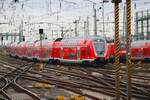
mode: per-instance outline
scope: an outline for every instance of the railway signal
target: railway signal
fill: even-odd
[[[39,34],[42,35],[43,33],[43,29],[39,29]]]
[[[25,41],[25,36],[23,36],[23,41]]]
[[[3,46],[3,36],[1,36],[1,46]]]
[[[120,70],[119,55],[119,48],[120,44],[119,39],[119,3],[123,0],[112,0],[112,3],[114,3],[115,15],[115,85],[116,89],[115,87],[116,91],[115,89],[116,95],[115,93],[116,99],[116,100],[120,100]]]
[[[42,45],[43,33],[43,29],[39,29],[40,39],[40,50],[42,51]],[[41,63],[39,65],[39,69],[37,70],[42,71],[44,67],[44,64],[42,62],[42,53],[41,51],[40,54],[40,59]]]
[[[127,78],[128,76],[127,81],[127,100],[131,100],[131,0],[126,0],[126,10],[127,24],[127,35],[126,33],[127,37],[126,35],[127,50],[127,63],[126,61],[127,69]]]

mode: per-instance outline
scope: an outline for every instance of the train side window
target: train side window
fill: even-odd
[[[69,48],[69,52],[68,57],[70,59],[76,59],[77,57],[77,49],[75,48]]]

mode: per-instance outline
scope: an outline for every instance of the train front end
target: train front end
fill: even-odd
[[[109,41],[105,38],[97,38],[93,39],[93,46],[95,54],[95,58],[94,62],[95,64],[99,64],[102,63],[100,64],[104,63],[103,64],[107,63],[111,60],[113,59],[114,55],[114,43],[110,41]]]

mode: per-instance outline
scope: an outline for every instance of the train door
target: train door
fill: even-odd
[[[52,50],[52,48],[50,47],[48,47],[46,52],[48,53],[46,53],[48,58],[51,58]]]
[[[31,43],[29,43],[28,54],[29,58],[30,57],[34,56],[32,54],[33,50],[32,52],[33,48],[33,44]]]
[[[81,60],[80,57],[81,53],[80,52],[80,47],[77,47],[77,59],[80,60]]]
[[[81,60],[86,59],[88,59],[89,55],[88,57],[88,48],[86,47],[81,47],[80,51],[81,55],[80,53],[80,58]]]
[[[42,51],[43,55],[42,53],[44,59],[45,57],[46,59],[49,58],[50,54],[48,53],[52,50],[49,49],[51,49],[49,45],[49,42],[45,40],[44,42],[43,40],[43,46]]]
[[[45,57],[44,46],[43,46],[39,48],[39,53],[40,51],[39,55],[40,54],[39,58],[44,58]]]
[[[29,46],[28,56],[31,57],[32,55],[32,46]]]
[[[148,58],[150,58],[150,43],[148,41]]]
[[[148,47],[148,43],[145,43],[145,46],[143,48],[143,57],[146,58],[148,57],[148,52],[149,54]]]
[[[39,48],[38,46],[34,46],[33,50],[34,52],[33,51],[33,56],[35,56],[35,58],[38,58],[38,54],[39,56],[38,52]]]
[[[108,58],[113,58],[114,56],[114,44],[112,43],[107,43],[107,45],[106,56],[110,57]]]
[[[25,44],[25,46],[23,56],[24,58],[26,56],[27,48],[27,44]]]
[[[55,58],[60,58],[60,53],[61,49],[59,48],[54,47],[52,50],[52,56],[55,60]]]
[[[141,58],[139,59],[143,58],[143,47],[139,48],[138,49],[138,53],[137,57]]]
[[[40,57],[43,58],[47,58],[47,54],[48,56],[47,51],[47,45],[43,43],[42,47],[40,47]]]

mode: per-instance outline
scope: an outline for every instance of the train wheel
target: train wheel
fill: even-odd
[[[124,58],[120,58],[120,62],[123,63],[127,62],[126,61],[126,59]]]
[[[53,59],[53,63],[55,66],[57,61],[55,59],[54,61]]]
[[[37,58],[33,58],[33,62],[38,62]]]
[[[90,66],[90,62],[88,61],[82,61],[82,64],[80,65],[85,66],[87,67]]]
[[[54,60],[54,64],[58,65],[56,64],[58,64],[59,66],[60,62],[59,60]]]
[[[60,65],[60,60],[58,60],[57,59],[56,64]]]
[[[51,64],[53,64],[53,60],[51,59],[49,59],[48,63]]]
[[[109,61],[109,63],[114,63],[115,61],[115,59],[114,58],[110,58]]]
[[[108,64],[109,63],[109,59],[106,59],[104,62],[104,64]]]
[[[150,61],[150,59],[149,58],[145,58],[144,61],[144,62],[149,63]]]

